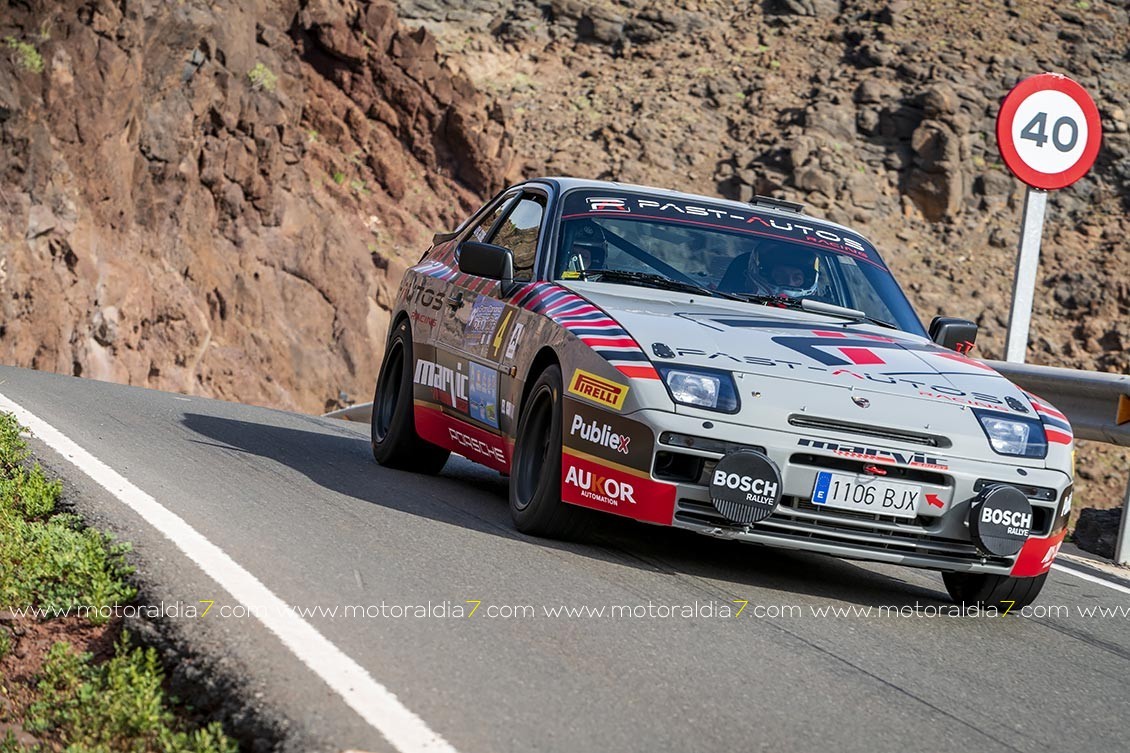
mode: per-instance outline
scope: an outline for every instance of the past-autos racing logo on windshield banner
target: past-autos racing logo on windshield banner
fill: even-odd
[[[742,211],[727,206],[685,202],[674,197],[626,193],[613,196],[606,192],[597,195],[584,191],[573,191],[566,196],[563,214],[565,220],[596,214],[632,215],[624,219],[645,220],[654,218],[672,222],[714,227],[827,248],[885,268],[876,251],[867,241],[841,228],[824,225],[806,218],[785,219],[768,212]]]

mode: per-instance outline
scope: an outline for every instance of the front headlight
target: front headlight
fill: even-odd
[[[986,411],[973,409],[994,452],[1004,455],[1033,458],[1044,458],[1047,453],[1047,441],[1043,426],[1039,421]]]
[[[687,367],[665,366],[657,366],[672,399],[675,403],[729,413],[736,413],[740,405],[733,376],[728,372]]]

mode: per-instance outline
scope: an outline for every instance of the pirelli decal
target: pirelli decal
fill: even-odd
[[[628,386],[615,383],[586,371],[578,369],[573,374],[568,390],[570,393],[619,411],[623,404],[629,390]]]

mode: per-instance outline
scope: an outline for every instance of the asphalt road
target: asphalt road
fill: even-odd
[[[1126,750],[1130,745],[1130,617],[1084,616],[1079,608],[1130,608],[1130,595],[1054,571],[1038,605],[1065,612],[1047,616],[980,618],[878,615],[877,607],[948,607],[938,574],[716,541],[681,532],[609,519],[607,528],[581,544],[536,540],[512,531],[502,478],[455,456],[436,479],[382,469],[371,460],[366,426],[4,367],[0,369],[0,393],[51,424],[183,519],[288,603],[303,609],[339,607],[337,616],[313,613],[305,619],[459,751],[490,753],[509,751],[952,750]],[[264,701],[291,719],[296,738],[325,749],[393,750],[390,744],[255,619],[237,617],[239,606],[137,515],[47,449],[38,448],[52,468],[63,474],[85,513],[133,541],[151,594],[186,603],[215,600],[212,614],[186,623],[200,646],[242,666]],[[446,604],[471,609],[468,599],[482,602],[473,617],[394,617],[390,607]],[[650,602],[653,617],[552,617],[545,609],[627,606],[646,613]],[[745,614],[727,618],[700,613],[704,605],[735,610],[747,600]],[[528,607],[534,614],[492,618],[487,608]],[[662,616],[662,607],[696,605],[699,616]],[[870,608],[873,614],[821,615],[814,610]],[[371,617],[343,615],[345,605],[372,606]]]

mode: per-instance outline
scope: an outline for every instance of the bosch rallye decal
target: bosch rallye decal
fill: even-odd
[[[782,495],[782,483],[780,474],[775,464],[763,454],[749,450],[742,450],[728,455],[721,459],[713,471],[709,492],[711,501],[716,510],[729,520],[742,524],[752,524],[765,519],[773,513]]]
[[[1033,508],[1023,493],[1013,487],[1004,485],[995,485],[987,488],[976,498],[970,508],[969,526],[974,542],[983,553],[993,556],[1007,557],[1018,554],[1031,534],[1033,518]]]

